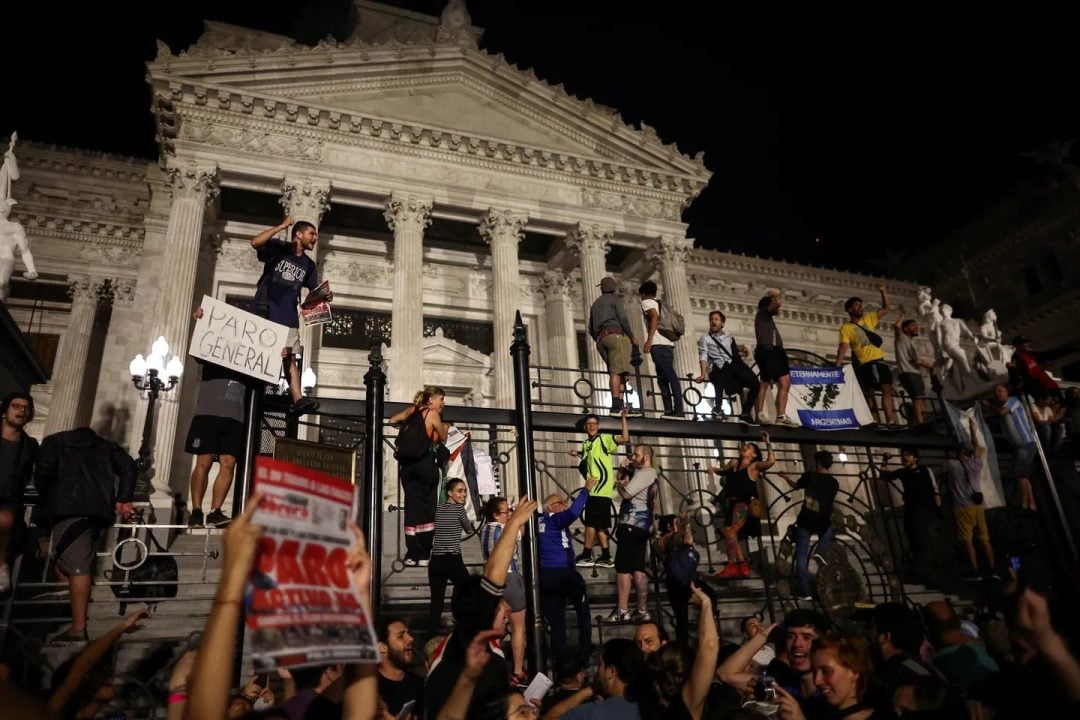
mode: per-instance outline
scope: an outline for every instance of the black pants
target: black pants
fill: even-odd
[[[729,362],[720,369],[713,365],[708,379],[713,383],[716,399],[716,407],[720,407],[722,401],[726,396],[739,394],[742,389],[748,389],[746,400],[742,404],[741,414],[750,414],[755,407],[760,388],[760,382],[751,369],[743,362]]]
[[[904,525],[912,555],[912,559],[916,567],[923,568],[929,563],[932,545],[932,530],[934,519],[933,509],[919,507],[912,507],[905,505],[904,516]]]
[[[399,465],[399,475],[404,494],[404,527],[406,546],[406,557],[417,561],[429,558],[433,544],[440,474],[433,455],[413,463]]]
[[[680,415],[684,414],[684,405],[680,380],[674,366],[674,347],[667,345],[653,345],[650,352],[657,374],[657,380],[660,391],[665,414],[675,413]]]
[[[549,629],[551,640],[551,652],[553,658],[567,644],[565,608],[567,601],[573,605],[577,617],[579,641],[579,653],[588,652],[591,646],[591,624],[589,604],[584,580],[578,572],[573,567],[540,568],[541,608]]]
[[[468,581],[469,573],[459,553],[454,555],[432,555],[428,569],[428,574],[431,593],[431,604],[429,608],[429,616],[428,629],[433,635],[439,632],[444,604],[444,599],[447,582],[452,582],[456,586]]]
[[[669,602],[674,614],[675,634],[677,640],[684,643],[689,643],[689,605],[692,594],[689,584],[683,585],[669,578],[667,580],[667,587]],[[713,609],[717,608],[717,598],[714,588],[699,576],[696,581],[697,586],[711,599]]]

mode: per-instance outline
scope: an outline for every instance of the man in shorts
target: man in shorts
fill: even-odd
[[[894,326],[894,344],[900,383],[912,401],[913,419],[916,424],[924,424],[924,400],[926,390],[923,373],[933,371],[933,365],[920,358],[914,339],[918,336],[920,331],[917,321],[913,318],[906,318],[902,308],[900,315]]]
[[[291,411],[298,415],[314,411],[319,402],[302,394],[300,373],[295,356],[304,354],[300,343],[298,309],[301,287],[313,291],[318,285],[318,273],[315,261],[306,253],[314,248],[318,238],[318,232],[314,225],[305,221],[293,222],[293,217],[287,217],[278,225],[264,230],[250,241],[257,254],[258,259],[263,265],[263,271],[258,281],[255,302],[260,313],[269,320],[289,328],[286,346],[281,350],[293,404]],[[280,240],[274,236],[291,227],[289,240]]]
[[[117,445],[99,436],[88,427],[49,435],[43,440],[35,469],[35,485],[42,498],[43,515],[51,527],[49,538],[49,556],[57,577],[69,586],[72,625],[51,641],[58,644],[77,644],[87,641],[86,625],[91,589],[96,537],[101,529],[112,525],[117,513],[126,518],[134,513],[133,497],[137,472],[135,461]]]
[[[845,302],[844,309],[849,315],[849,321],[843,324],[840,330],[836,362],[836,367],[842,367],[849,349],[852,353],[856,376],[871,406],[875,406],[873,393],[880,390],[886,423],[894,425],[893,385],[892,374],[884,359],[885,355],[881,347],[882,338],[874,332],[890,308],[885,286],[881,284],[878,288],[883,306],[877,311],[866,311],[861,297],[851,297]]]
[[[216,364],[200,361],[201,375],[195,406],[185,445],[185,451],[197,457],[190,479],[190,492],[191,508],[188,527],[226,527],[231,519],[221,510],[233,481],[237,459],[243,453],[245,440],[245,404],[248,385],[244,376]],[[202,505],[209,478],[209,472],[216,458],[218,465],[218,472],[213,485],[211,510],[204,520]],[[195,311],[196,320],[202,316],[202,307]]]
[[[617,284],[613,277],[605,277],[600,284],[601,294],[592,304],[589,315],[589,331],[596,344],[597,350],[607,366],[612,397],[610,415],[615,416],[620,414],[624,406],[623,396],[627,377],[631,371],[631,348],[637,344],[624,308],[616,294]],[[642,411],[630,409],[630,415],[638,417],[643,415]]]
[[[970,444],[961,448],[956,459],[948,461],[946,469],[950,494],[952,500],[957,539],[964,544],[972,573],[968,580],[980,580],[981,574],[973,540],[978,539],[984,552],[988,571],[993,572],[995,559],[985,515],[981,490],[981,476],[986,456],[986,449],[979,442],[974,421],[969,418],[968,425]]]
[[[775,383],[777,387],[775,423],[781,425],[797,425],[786,416],[786,408],[791,385],[788,358],[775,322],[775,318],[782,304],[781,293],[777,290],[773,290],[759,300],[755,321],[756,344],[754,354],[760,380],[760,388],[756,404],[757,415],[760,420],[769,387]]]
[[[617,482],[621,502],[616,536],[619,543],[615,561],[617,585],[617,605],[609,618],[609,622],[645,622],[652,619],[647,609],[649,579],[646,573],[646,550],[651,536],[652,516],[651,500],[658,480],[658,473],[653,467],[653,451],[650,445],[640,444],[634,450],[631,464],[632,472],[628,477]],[[631,585],[637,589],[637,606],[632,615],[628,609]]]
[[[582,459],[578,469],[586,479],[595,477],[596,487],[591,491],[582,518],[585,529],[584,550],[575,558],[577,567],[588,567],[596,565],[611,567],[615,566],[609,552],[609,533],[612,525],[613,513],[612,500],[616,485],[616,479],[613,460],[619,445],[629,442],[628,413],[624,406],[621,411],[622,433],[618,436],[599,432],[599,419],[595,414],[585,417],[584,427],[587,437],[583,442],[580,450],[573,454]],[[591,552],[598,538],[601,550],[600,558],[594,560]]]

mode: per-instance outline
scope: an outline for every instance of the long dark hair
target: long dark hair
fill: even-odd
[[[626,699],[639,705],[639,714],[644,718],[659,709],[659,698],[656,684],[646,664],[644,656],[634,642],[625,638],[616,638],[606,641],[601,650],[601,658],[605,666],[611,666],[626,686]]]

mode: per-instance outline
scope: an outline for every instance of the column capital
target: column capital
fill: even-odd
[[[566,245],[580,257],[587,254],[598,253],[604,255],[609,251],[614,234],[614,228],[593,223],[580,223],[568,231],[565,236]]]
[[[207,203],[214,199],[219,192],[218,179],[218,169],[216,165],[202,165],[194,162],[186,163],[173,162],[166,165],[164,169],[174,199],[195,199]]]
[[[279,201],[289,215],[296,221],[306,221],[318,227],[324,213],[330,209],[329,198],[332,187],[331,182],[327,180],[308,178],[296,178],[286,177],[282,184],[282,195]]]
[[[89,275],[68,275],[69,283],[67,293],[73,304],[96,304],[106,299],[108,281],[100,277]]]
[[[528,215],[508,210],[490,208],[481,218],[478,228],[480,234],[490,244],[496,239],[511,239],[520,241],[524,233],[524,228],[528,221]]]
[[[117,279],[116,278],[106,281],[106,287],[102,290],[103,296],[107,296],[107,301],[114,305],[129,305],[134,302],[137,283],[134,279],[125,278]]]
[[[417,230],[421,230],[431,224],[430,212],[433,204],[431,200],[426,200],[412,197],[393,194],[386,200],[386,208],[384,212],[384,217],[392,231],[413,227]]]
[[[544,271],[537,285],[537,290],[545,302],[556,301],[569,301],[576,284],[568,272],[555,269]]]
[[[660,236],[653,244],[646,249],[646,257],[652,262],[661,267],[671,264],[685,264],[688,260],[695,242],[689,238],[673,236]]]

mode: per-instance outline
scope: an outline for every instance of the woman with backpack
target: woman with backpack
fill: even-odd
[[[390,425],[404,424],[395,441],[395,456],[399,464],[399,477],[404,493],[404,531],[406,538],[406,553],[404,564],[410,566],[428,566],[433,544],[440,474],[436,459],[436,447],[447,439],[448,425],[443,422],[441,414],[445,406],[445,391],[435,386],[427,386],[416,394],[413,405],[389,418]]]
[[[694,545],[692,521],[690,517],[671,514],[660,517],[658,524],[659,535],[656,540],[656,555],[663,567],[670,606],[674,614],[675,634],[677,641],[689,643],[689,606],[693,596],[692,583],[710,598],[712,607],[716,607],[717,598],[714,590],[698,574],[700,555]]]

